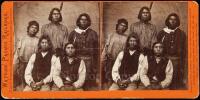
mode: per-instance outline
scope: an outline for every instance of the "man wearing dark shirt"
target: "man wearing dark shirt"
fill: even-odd
[[[171,59],[174,67],[174,71],[173,76],[174,76],[172,80],[171,89],[179,89],[184,87],[184,83],[183,80],[185,63],[186,51],[186,37],[185,32],[184,32],[179,28],[180,24],[180,20],[178,15],[175,13],[171,13],[167,18],[165,22],[166,26],[167,27],[160,31],[157,37],[158,41],[163,42],[165,51],[165,54],[169,57],[167,58]]]
[[[91,20],[89,15],[85,13],[81,14],[80,14],[76,22],[77,28],[74,29],[70,34],[68,39],[69,41],[70,42],[75,44],[77,48],[77,56],[83,60],[85,60],[84,61],[86,65],[86,71],[87,69],[86,75],[86,79],[85,86],[82,88],[85,88],[86,91],[89,87],[95,86],[97,85],[96,82],[97,69],[99,69],[98,64],[98,46],[99,48],[98,39],[97,32],[96,32],[90,28],[91,24]]]

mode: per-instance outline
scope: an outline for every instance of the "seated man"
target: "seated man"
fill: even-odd
[[[116,59],[118,54],[124,49],[127,38],[127,35],[126,37],[125,33],[128,28],[128,21],[126,19],[122,18],[120,19],[118,19],[116,26],[115,33],[111,33],[109,34],[105,44],[105,46],[102,52],[101,59],[102,63],[101,61],[103,67],[102,70],[102,74],[101,78],[102,78],[101,82],[102,82],[103,89],[107,89],[108,87],[106,86],[110,86],[112,82],[112,77],[111,73],[112,71],[112,67]]]
[[[164,56],[163,49],[163,44],[159,42],[157,42],[153,44],[153,54],[151,55],[145,56],[145,58],[143,62],[143,67],[142,67],[140,75],[141,81],[146,88],[149,89],[157,89],[155,90],[162,89],[167,89],[170,84],[171,84],[173,73],[173,66],[171,60]]]
[[[64,48],[66,55],[62,58],[60,58],[60,63],[58,64],[57,65],[53,75],[53,79],[55,84],[54,85],[52,88],[53,91],[59,90],[63,91],[72,90],[83,90],[82,87],[85,81],[86,73],[86,67],[84,61],[76,57],[75,48],[75,46],[71,43],[67,43]]]
[[[114,82],[109,89],[110,90],[132,90],[137,89],[138,85],[139,77],[140,70],[142,65],[141,65],[144,58],[143,54],[140,53],[138,44],[139,42],[139,41],[134,35],[130,35],[127,40],[126,43],[125,50],[119,53],[118,57],[117,58],[112,69],[112,77],[114,81]]]
[[[14,58],[17,58],[15,59],[14,60],[14,90],[18,91],[22,91],[26,85],[25,81],[24,76],[25,69],[32,54],[34,54],[37,50],[38,41],[39,39],[36,35],[38,34],[39,28],[39,23],[36,21],[31,21],[28,23],[27,30],[27,34],[21,38],[19,42],[17,44],[17,48],[15,52]]]
[[[44,35],[39,39],[38,48],[38,52],[33,54],[29,60],[29,61],[25,70],[25,81],[27,85],[24,89],[24,91],[46,91],[50,90],[50,82],[52,82],[52,76],[55,65],[57,58],[53,55],[52,50],[52,44],[49,37]]]

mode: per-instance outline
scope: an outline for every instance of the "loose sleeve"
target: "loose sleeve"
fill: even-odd
[[[21,40],[20,38],[20,40],[17,47],[18,55],[19,57],[23,56],[24,51],[25,47],[25,42],[23,37]]]
[[[169,60],[166,68],[165,75],[166,73],[166,78],[161,82],[161,86],[164,88],[167,88],[170,84],[172,80],[173,72],[173,66],[171,60]]]
[[[108,49],[108,48],[110,44],[110,40],[111,36],[110,38],[111,35],[109,35],[106,41],[105,46],[102,53],[101,58],[103,60],[105,60],[106,55],[108,52],[107,53]]]
[[[85,63],[82,59],[81,61],[78,72],[79,76],[78,74],[78,80],[75,82],[73,84],[75,88],[81,88],[83,85],[85,81],[86,73],[86,68]]]
[[[45,31],[46,27],[46,25],[44,25],[43,27],[42,25],[41,31],[41,35],[46,35]]]
[[[117,57],[112,69],[112,77],[115,83],[116,82],[117,84],[117,80],[121,79],[120,78],[119,71],[119,67],[121,66],[121,62],[124,54],[124,52],[120,52],[118,56],[119,57]]]
[[[14,57],[13,61],[14,67],[14,73],[15,71],[17,68],[16,69],[17,65],[15,65],[19,63],[19,53],[21,46],[21,40],[18,40],[16,48],[14,51]]]
[[[36,54],[33,54],[30,58],[26,68],[25,71],[25,76],[24,74],[25,81],[30,87],[30,83],[33,82],[34,82],[32,75],[32,72],[35,60],[36,56]]]
[[[63,82],[60,76],[61,71],[61,67],[60,60],[58,57],[55,65],[55,68],[53,72],[53,79],[54,83],[58,86],[57,87],[61,88],[60,87],[64,86]]]
[[[147,75],[148,69],[148,64],[147,57],[146,55],[143,61],[143,67],[141,68],[140,75],[141,82],[146,86],[150,85],[150,81]]]
[[[63,44],[62,43],[63,47],[64,49],[65,44],[68,43],[68,30],[66,26],[65,29]]]
[[[151,48],[153,46],[153,42],[154,44],[157,40],[157,31],[155,26],[152,27],[154,27],[153,30],[151,43]]]

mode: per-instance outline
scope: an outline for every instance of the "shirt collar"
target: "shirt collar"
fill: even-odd
[[[171,32],[175,32],[177,28],[178,30],[178,28],[177,26],[174,30],[167,28],[169,27],[165,27],[163,30],[167,33],[170,34]]]
[[[130,49],[129,51],[130,55],[133,55],[136,50],[131,51]]]
[[[49,52],[41,52],[41,53],[43,57]]]
[[[74,29],[76,30],[75,31],[80,34],[83,32],[86,32],[89,27],[84,30],[83,30],[78,27]]]

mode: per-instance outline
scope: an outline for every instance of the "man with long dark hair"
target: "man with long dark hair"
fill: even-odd
[[[68,30],[66,26],[62,24],[61,23],[61,22],[63,18],[61,14],[61,13],[60,9],[56,8],[53,8],[50,12],[48,20],[50,21],[50,23],[42,26],[41,30],[41,34],[43,35],[47,35],[49,36],[51,40],[53,45],[53,49],[54,51],[58,48],[62,49],[64,48],[64,44],[68,42],[67,37],[68,39]],[[58,53],[57,55],[59,55]]]
[[[53,77],[54,82],[56,85],[57,86],[53,86],[52,90],[59,90],[63,91],[72,90],[83,90],[83,88],[82,87],[85,81],[86,71],[85,62],[76,56],[76,48],[74,44],[72,43],[67,43],[64,48],[65,52],[65,56],[64,57],[60,59],[60,64],[56,66]]]
[[[183,31],[179,28],[180,24],[180,20],[179,16],[175,13],[170,13],[172,14],[169,14],[165,21],[166,27],[162,30],[159,33],[157,37],[158,41],[162,42],[164,45],[165,53],[167,56],[167,57],[171,59],[174,67],[174,75],[171,86],[169,87],[172,89],[184,89],[185,87],[184,80],[184,76],[187,76],[185,75],[184,74],[184,68],[187,66],[185,65],[186,59],[186,35],[184,31]]]
[[[77,49],[77,55],[80,59],[84,60],[84,61],[86,65],[86,71],[87,69],[86,76],[86,81],[84,86],[85,90],[89,90],[87,89],[91,88],[95,89],[97,87],[97,85],[96,80],[98,79],[97,76],[98,68],[99,70],[98,63],[98,56],[99,48],[98,37],[97,32],[93,30],[90,28],[91,24],[91,19],[89,15],[85,13],[81,13],[83,14],[80,14],[76,22],[77,28],[76,28],[70,33],[68,41],[76,45]],[[94,88],[92,87],[96,87]]]
[[[130,34],[134,34],[136,36],[140,39],[140,46],[145,55],[148,54],[151,49],[152,46],[154,42],[156,42],[157,31],[156,30],[156,26],[151,23],[150,24],[151,18],[151,13],[149,8],[147,7],[142,7],[139,12],[138,17],[138,19],[141,21],[131,24],[130,29]]]
[[[143,85],[148,89],[168,89],[171,83],[173,75],[173,66],[171,60],[167,58],[164,54],[164,50],[163,45],[161,42],[155,42],[153,45],[153,53],[154,54],[145,56],[144,60],[143,61],[143,67],[141,69],[140,74],[140,78]]]
[[[30,58],[28,64],[26,68],[24,77],[27,85],[26,86],[24,89],[24,91],[49,91],[50,89],[50,82],[52,82],[52,77],[53,71],[55,67],[57,59],[53,54],[52,51],[52,44],[50,38],[47,36],[42,35],[39,40],[38,47],[38,52],[33,54]]]
[[[133,90],[137,89],[139,80],[139,76],[140,70],[142,66],[142,62],[144,58],[143,54],[140,53],[138,42],[139,42],[138,37],[137,39],[134,35],[130,35],[127,40],[125,49],[122,52],[121,51],[116,59],[116,60],[112,69],[112,77],[114,82],[109,89],[110,90],[120,90],[118,89],[125,90]]]

